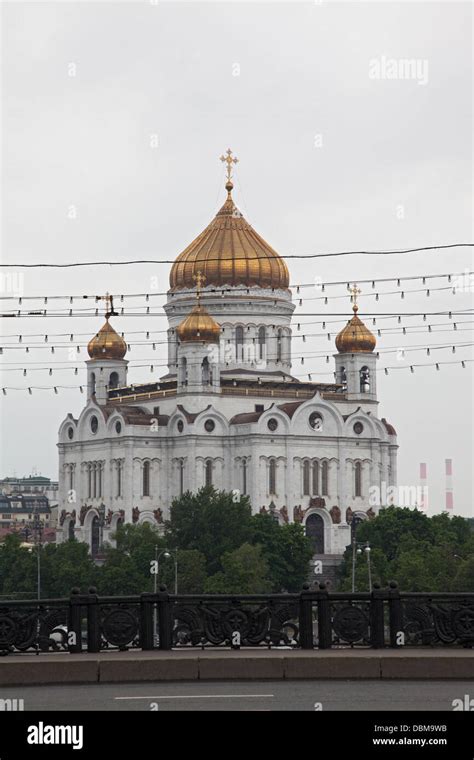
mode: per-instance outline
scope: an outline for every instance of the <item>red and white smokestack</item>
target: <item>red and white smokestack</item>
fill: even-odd
[[[453,492],[452,469],[452,459],[446,459],[445,462],[446,486],[446,510],[453,510]]]
[[[428,510],[428,497],[427,474],[427,463],[420,463],[420,489],[419,508],[424,510]]]

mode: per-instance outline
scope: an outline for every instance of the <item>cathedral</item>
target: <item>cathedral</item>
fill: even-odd
[[[127,375],[127,343],[110,322],[116,314],[110,297],[103,325],[88,344],[87,377],[87,402],[77,420],[69,413],[59,428],[59,543],[73,537],[89,544],[93,556],[98,555],[104,542],[110,542],[119,523],[148,523],[164,525],[172,499],[206,485],[248,496],[254,512],[267,512],[281,523],[300,522],[312,541],[315,555],[337,563],[351,540],[351,521],[370,518],[376,513],[368,491],[375,486],[383,493],[397,482],[397,441],[394,427],[378,415],[376,338],[358,316],[357,286],[352,289],[352,317],[336,338],[334,383],[302,382],[292,375],[292,316],[294,308],[286,263],[243,217],[233,201],[232,164],[236,162],[230,150],[221,159],[227,163],[226,200],[214,219],[173,262],[165,310],[167,318],[168,371],[159,381],[136,385]]]

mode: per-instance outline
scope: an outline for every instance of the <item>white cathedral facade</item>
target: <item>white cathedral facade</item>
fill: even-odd
[[[233,203],[230,172],[228,168],[227,200],[208,227],[180,254],[173,265],[165,310],[168,320],[168,373],[157,382],[134,385],[127,372],[127,342],[112,328],[113,307],[107,311],[105,324],[88,344],[87,379],[87,402],[77,420],[69,413],[59,428],[59,543],[72,537],[88,543],[94,556],[99,553],[101,542],[110,541],[119,522],[162,524],[168,518],[171,501],[188,490],[195,491],[206,485],[248,496],[254,512],[267,511],[281,522],[301,522],[312,540],[315,554],[338,560],[351,540],[350,525],[355,516],[365,519],[376,513],[369,500],[369,488],[397,485],[397,441],[394,427],[378,415],[375,338],[358,316],[355,294],[352,318],[336,338],[335,383],[302,382],[292,376],[292,299],[287,266],[282,258],[249,225]]]

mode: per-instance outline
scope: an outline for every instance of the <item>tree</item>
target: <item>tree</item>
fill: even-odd
[[[251,508],[248,497],[242,496],[236,501],[232,492],[217,491],[212,487],[205,487],[196,493],[188,492],[171,503],[170,518],[166,525],[166,536],[169,546],[197,550],[206,558],[206,569],[208,576],[222,570],[221,559],[223,555],[236,549],[251,539]]]
[[[296,523],[280,525],[270,514],[256,514],[251,518],[252,538],[252,543],[262,546],[262,555],[268,563],[270,576],[272,583],[272,590],[276,592],[286,591],[295,592],[301,590],[303,583],[307,580],[309,568],[308,564],[313,554],[311,543],[305,534],[304,529],[300,524]]]
[[[238,548],[230,552],[226,552],[222,557],[222,570],[207,579],[205,587],[206,593],[221,593],[252,594],[265,593],[271,590],[271,583],[268,565],[263,556],[262,547],[245,543]]]
[[[467,520],[442,514],[430,518],[424,513],[406,508],[389,507],[384,509],[372,520],[361,523],[357,529],[357,542],[370,542],[372,579],[385,585],[391,580],[396,579],[402,591],[474,591],[474,579],[471,574],[471,559],[474,555],[474,535]],[[352,576],[352,547],[345,552],[340,574],[340,589],[346,590],[351,588]],[[356,560],[356,590],[367,590],[367,574],[364,578],[364,556]]]
[[[177,556],[178,568],[178,593],[183,594],[194,594],[203,593],[207,577],[206,568],[206,558],[198,551],[194,549],[185,549],[183,550],[178,550]],[[170,592],[174,592],[175,584],[175,552],[172,550],[170,558],[160,563],[160,573],[159,578],[161,583],[164,583]]]

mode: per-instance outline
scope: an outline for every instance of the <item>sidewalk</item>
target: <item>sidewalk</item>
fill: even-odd
[[[0,658],[0,686],[44,684],[69,684],[160,681],[296,679],[425,679],[430,680],[443,679],[474,680],[474,649],[442,649],[418,648],[401,650],[290,650],[247,649],[238,651],[225,649],[194,650],[105,652],[98,654],[70,654],[66,652],[46,654],[13,654]]]

